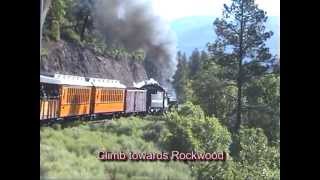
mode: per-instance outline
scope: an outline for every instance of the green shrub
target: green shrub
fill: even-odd
[[[81,43],[80,37],[76,32],[69,28],[64,30],[63,29],[62,35],[63,39],[64,39],[71,42],[79,44]]]
[[[60,26],[59,21],[55,20],[52,20],[51,28],[50,32],[50,36],[52,40],[57,41],[61,40],[60,39]]]
[[[43,56],[48,56],[48,49],[46,48],[41,48],[40,51],[40,55]]]
[[[168,138],[168,143],[170,150],[174,150],[185,151],[189,152],[192,151],[204,151],[209,152],[220,151],[224,151],[228,152],[229,145],[231,144],[231,135],[227,128],[221,125],[218,119],[211,117],[206,117],[200,106],[196,106],[188,102],[182,106],[180,110],[169,113],[166,120],[167,125],[171,134]]]

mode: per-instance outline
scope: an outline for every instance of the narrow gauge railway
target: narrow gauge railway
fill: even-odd
[[[165,113],[176,104],[176,102],[159,83],[152,79],[135,84],[131,87],[127,87],[117,80],[113,80],[97,78],[92,78],[58,74],[51,76],[40,75],[40,124],[45,124],[53,122],[61,122],[79,120],[92,120],[97,121],[100,119],[110,119],[116,117],[120,117],[134,115],[161,114]]]

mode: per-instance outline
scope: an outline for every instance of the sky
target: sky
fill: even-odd
[[[170,22],[184,17],[191,16],[222,16],[223,5],[224,3],[228,4],[231,0],[149,0],[155,14],[161,17],[166,21]],[[268,16],[280,16],[280,0],[257,0],[255,1],[258,5],[258,7],[266,11]]]

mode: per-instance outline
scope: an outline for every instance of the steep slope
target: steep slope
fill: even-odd
[[[128,86],[132,86],[133,82],[138,82],[147,79],[147,75],[144,67],[142,63],[129,59],[116,60],[106,57],[101,56],[94,53],[90,48],[84,47],[71,43],[63,41],[57,42],[50,42],[44,43],[44,48],[48,49],[48,52],[47,56],[43,57],[40,64],[40,74],[51,74],[58,73],[83,76],[96,77],[121,80],[120,82]]]

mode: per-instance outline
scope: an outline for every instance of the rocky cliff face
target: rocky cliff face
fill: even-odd
[[[64,74],[84,76],[91,77],[97,77],[109,79],[115,79],[128,86],[132,86],[134,82],[139,82],[148,79],[147,74],[144,67],[142,63],[134,60],[128,59],[115,60],[113,59],[95,54],[90,48],[82,47],[81,46],[63,41],[57,42],[48,42],[43,44],[44,48],[48,49],[47,55],[42,57],[40,65],[40,74],[50,74],[59,73]]]

